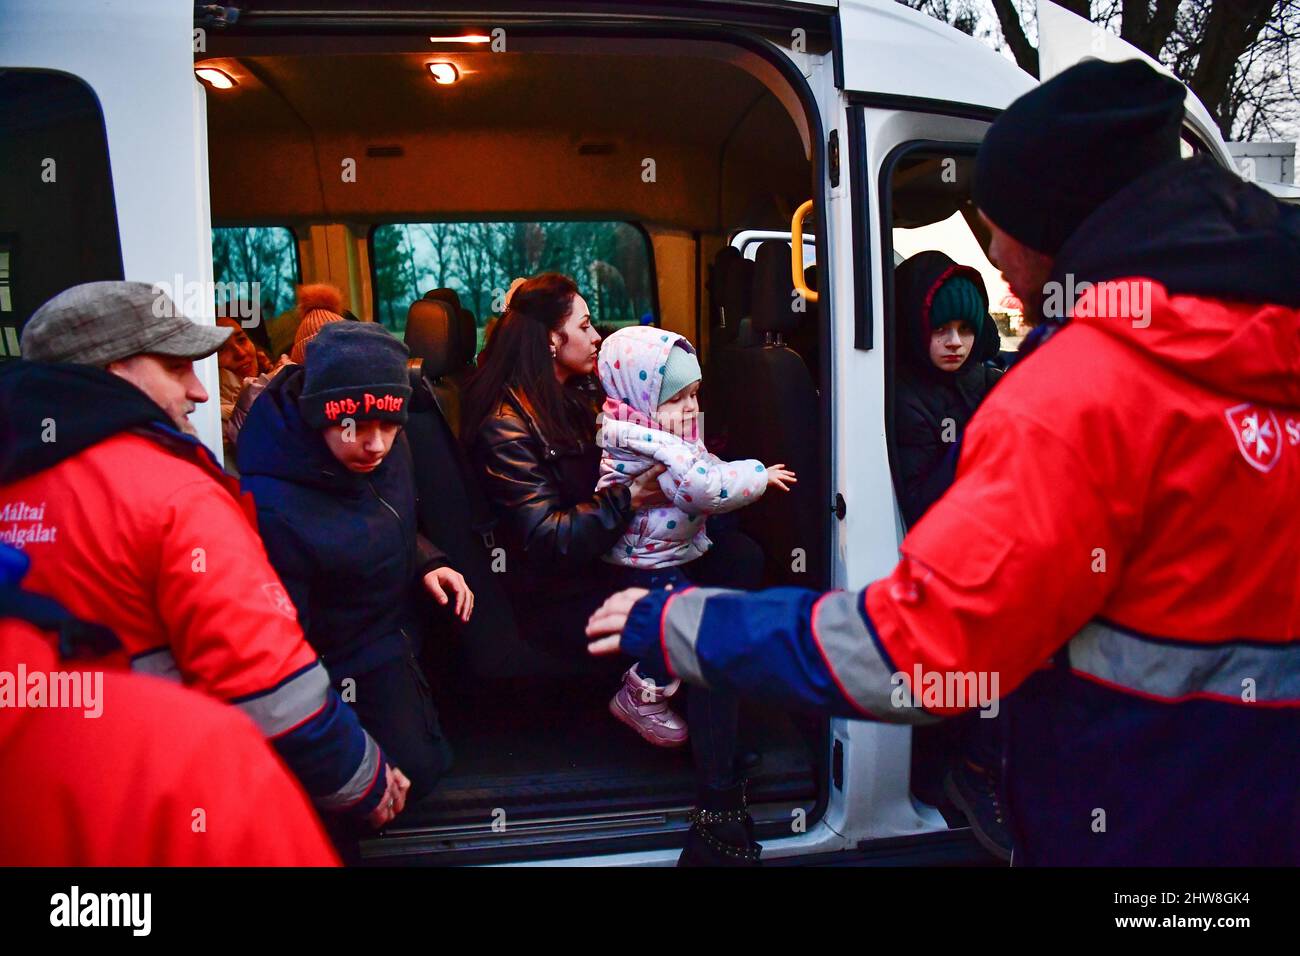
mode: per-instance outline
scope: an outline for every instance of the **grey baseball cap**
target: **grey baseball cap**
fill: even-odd
[[[112,362],[144,353],[199,359],[215,353],[232,333],[230,328],[199,325],[185,317],[167,294],[146,282],[100,281],[76,285],[59,293],[39,307],[24,326],[21,339],[22,357],[31,361],[72,363],[103,367]]]

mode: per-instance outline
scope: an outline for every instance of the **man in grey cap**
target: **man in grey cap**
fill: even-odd
[[[39,308],[22,331],[23,360],[0,364],[0,540],[24,551],[31,561],[26,586],[56,599],[78,618],[112,630],[121,645],[118,662],[139,671],[177,680],[239,707],[257,724],[318,804],[382,826],[403,810],[408,783],[341,700],[298,626],[297,614],[258,537],[251,500],[194,435],[187,416],[209,396],[195,374],[192,362],[216,352],[231,330],[201,326],[183,317],[165,294],[139,282],[94,282],[67,289]]]
[[[184,433],[197,434],[187,416],[210,397],[194,372],[193,362],[215,353],[231,334],[230,328],[202,326],[181,315],[167,295],[144,282],[101,281],[77,285],[60,293],[39,308],[24,327],[21,344],[24,358],[31,361],[95,366],[128,381],[156,403]]]

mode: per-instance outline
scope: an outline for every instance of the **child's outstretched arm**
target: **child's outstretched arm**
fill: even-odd
[[[680,454],[665,462],[679,482],[673,504],[687,514],[720,514],[735,510],[752,503],[762,496],[768,485],[767,469],[760,461],[752,460],[722,461],[710,453],[698,454],[689,451],[684,462]]]
[[[723,461],[698,446],[657,430],[622,427],[617,437],[622,446],[666,466],[668,472],[661,477],[660,485],[674,506],[686,513],[703,515],[726,513],[756,501],[766,490],[769,480],[768,470],[757,460]]]

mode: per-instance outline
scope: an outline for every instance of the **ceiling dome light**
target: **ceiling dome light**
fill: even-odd
[[[427,65],[435,81],[441,85],[449,85],[455,83],[459,77],[459,73],[457,69],[453,64],[445,62],[434,62]]]
[[[429,36],[429,42],[436,44],[449,44],[453,43],[470,44],[483,44],[491,42],[490,36],[479,34],[468,34],[470,35],[444,36]]]
[[[230,90],[236,85],[236,81],[223,71],[219,69],[210,67],[202,67],[195,70],[196,76],[209,87],[218,90]]]

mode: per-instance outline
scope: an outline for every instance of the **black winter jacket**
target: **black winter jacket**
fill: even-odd
[[[471,654],[488,647],[500,647],[501,634],[510,632],[515,627],[501,577],[492,571],[490,551],[484,538],[492,531],[496,521],[466,454],[444,416],[428,380],[416,371],[412,376],[413,389],[407,426],[404,430],[413,460],[417,499],[416,506],[419,531],[445,553],[449,563],[464,576],[475,597],[475,608],[469,621],[455,626],[462,646]]]
[[[987,292],[978,271],[959,265],[939,251],[918,253],[899,266],[896,275],[896,310],[900,358],[895,400],[895,434],[900,473],[898,483],[900,507],[907,525],[911,528],[955,480],[957,442],[975,410],[1003,372],[985,363],[997,356],[999,340],[991,316],[963,366],[957,372],[945,372],[935,367],[929,357],[930,325],[928,311],[931,296],[940,284],[957,273],[975,282],[987,307]]]
[[[591,438],[576,445],[554,443],[542,434],[527,399],[509,386],[493,413],[484,420],[471,445],[472,460],[499,521],[495,541],[507,550],[506,583],[521,611],[527,608],[523,601],[541,603],[560,601],[590,589],[591,579],[601,570],[595,562],[615,544],[634,514],[629,490],[623,485],[596,492],[601,451],[596,444],[596,406],[580,410]]]
[[[297,609],[304,633],[335,679],[362,673],[402,656],[408,647],[405,633],[421,577],[430,570],[447,563],[443,555],[425,541],[417,541],[415,495],[410,455],[405,435],[400,433],[385,461],[371,475],[354,474],[335,459],[319,433],[302,419],[297,404],[305,371],[297,366],[278,373],[251,407],[237,447],[242,487],[254,495],[262,538],[270,558]]]

